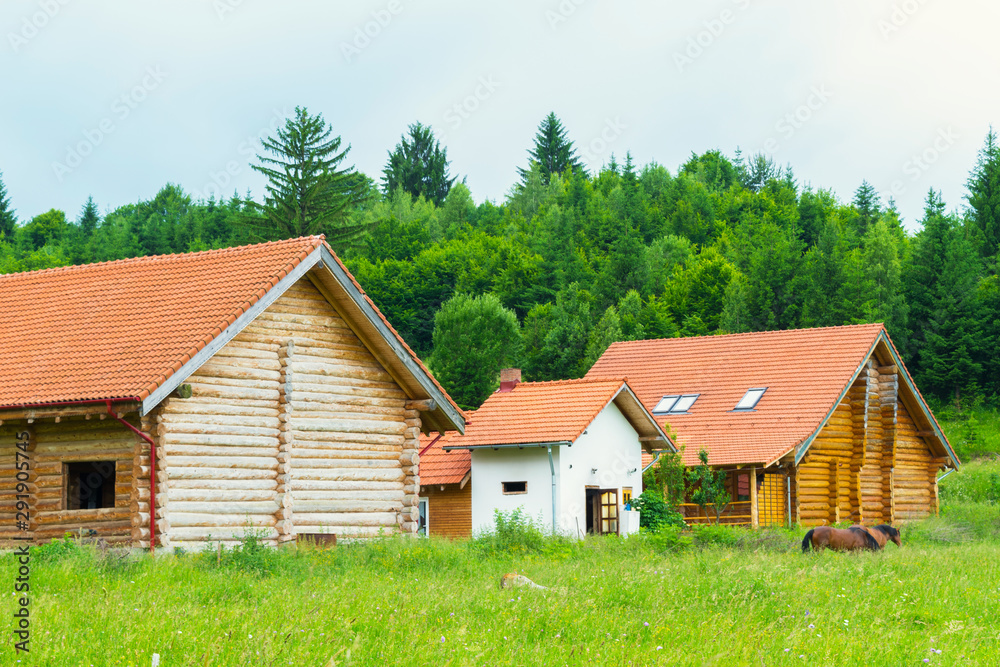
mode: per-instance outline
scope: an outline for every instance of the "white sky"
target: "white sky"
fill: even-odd
[[[578,0],[491,3],[396,0],[337,2],[314,0],[1,0],[0,5],[0,170],[22,221],[55,206],[74,218],[90,193],[104,210],[152,196],[169,181],[197,194],[228,179],[223,192],[262,192],[262,179],[248,168],[250,143],[298,104],[323,114],[352,149],[348,160],[377,180],[390,150],[411,121],[430,123],[444,138],[454,173],[466,177],[476,200],[501,200],[524,163],[537,125],[549,110],[560,116],[579,149],[587,148],[596,166],[630,149],[640,165],[655,159],[673,172],[693,152],[771,149],[777,162],[792,164],[801,183],[830,188],[846,201],[865,177],[882,193],[893,191],[909,228],[920,217],[927,188],[941,189],[950,208],[962,206],[965,182],[991,122],[1000,122],[1000,90],[994,78],[1000,64],[1000,42],[995,37],[1000,4],[965,0],[702,1]],[[344,54],[366,24],[374,36],[356,52]],[[690,61],[678,63],[692,42],[703,44]],[[80,143],[87,156],[69,155]]]

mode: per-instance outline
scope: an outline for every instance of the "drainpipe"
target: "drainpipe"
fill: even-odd
[[[555,535],[557,531],[556,526],[556,482],[555,471],[552,454],[552,447],[551,444],[547,446],[548,458],[550,466],[552,491],[552,525],[553,535]]]
[[[155,519],[156,507],[155,503],[156,477],[156,448],[155,441],[150,437],[117,415],[112,409],[112,400],[106,400],[108,414],[124,425],[144,440],[150,444],[150,519],[149,523],[150,535],[150,549],[151,553],[155,553]]]

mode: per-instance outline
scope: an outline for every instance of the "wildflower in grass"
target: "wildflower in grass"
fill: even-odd
[[[647,627],[649,627],[649,623],[648,622],[644,622],[644,626]]]
[[[928,658],[923,659],[924,664],[925,663],[929,663],[930,661],[929,657]]]
[[[814,624],[809,624],[808,627],[810,630],[815,628]]]
[[[657,646],[656,650],[658,651],[663,649],[663,647],[661,646]]]
[[[440,642],[443,643],[447,640],[445,638],[443,635],[440,639]]]

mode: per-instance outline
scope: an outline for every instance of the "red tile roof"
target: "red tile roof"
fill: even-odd
[[[496,392],[489,396],[467,425],[465,437],[461,438],[461,446],[468,447],[515,444],[532,444],[552,442],[574,442],[624,385],[624,379],[605,379],[598,380],[571,380],[547,382],[521,382],[508,392]]]
[[[461,437],[457,431],[451,431],[438,438],[438,434],[422,435],[420,439],[421,448],[419,464],[419,475],[421,485],[431,486],[432,485],[459,484],[471,470],[471,452],[467,450],[458,450],[446,451],[442,448]],[[466,419],[474,419],[475,412],[466,412]]]
[[[665,422],[676,432],[676,445],[685,446],[684,463],[695,464],[700,448],[708,450],[710,464],[770,463],[793,449],[817,430],[875,344],[884,328],[878,324],[672,339],[621,342],[613,344],[588,372],[587,378],[628,375],[630,385],[650,412],[664,395],[700,394],[688,414],[657,418]],[[753,412],[732,412],[749,388],[768,387]]]
[[[316,249],[327,244],[321,235],[254,245],[193,253],[146,257],[0,276],[0,331],[4,331],[0,355],[0,408],[57,402],[114,399],[143,400],[259,300]],[[451,400],[344,268],[373,309],[449,401]]]

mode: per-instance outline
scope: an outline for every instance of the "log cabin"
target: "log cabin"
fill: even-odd
[[[710,466],[728,470],[728,489],[733,502],[725,508],[724,523],[760,526],[797,523],[810,526],[847,522],[871,525],[928,517],[938,512],[938,472],[959,466],[959,461],[881,323],[851,326],[614,343],[586,374],[588,378],[626,376],[645,406],[675,434],[686,464],[696,466],[700,449],[708,451]],[[689,502],[682,509],[689,523],[710,520]]]
[[[453,432],[427,442],[421,461],[422,502],[426,503],[427,531],[430,535],[465,536],[494,529],[495,511],[511,512],[520,509],[544,530],[575,537],[591,534],[625,534],[639,530],[639,513],[625,511],[631,497],[642,493],[642,454],[657,449],[673,449],[673,444],[623,378],[595,380],[580,379],[551,382],[521,382],[519,369],[504,369],[499,388],[468,418],[465,433]]]
[[[255,245],[179,255],[150,257],[0,276],[0,319],[4,340],[0,355],[0,543],[24,534],[14,519],[18,493],[27,492],[31,518],[28,533],[40,542],[71,532],[138,547],[202,547],[209,541],[232,542],[250,526],[272,545],[304,535],[330,533],[354,537],[417,531],[419,435],[422,431],[463,431],[464,415],[388,322],[320,236]],[[28,471],[18,470],[16,441],[27,440]]]

